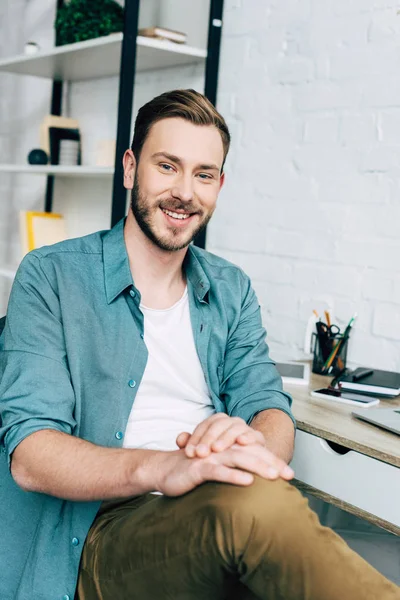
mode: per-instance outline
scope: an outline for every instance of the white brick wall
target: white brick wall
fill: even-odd
[[[400,370],[400,205],[399,184],[400,162],[400,76],[398,66],[399,2],[387,0],[339,0],[324,2],[305,0],[250,2],[226,0],[225,7],[219,90],[219,106],[232,128],[233,144],[227,164],[226,184],[220,198],[220,205],[209,228],[208,248],[239,263],[252,276],[263,310],[273,356],[301,357],[304,327],[313,307],[321,313],[330,304],[342,325],[357,311],[359,315],[349,346],[350,362]]]

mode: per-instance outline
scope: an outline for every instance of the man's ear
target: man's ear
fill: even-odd
[[[225,180],[225,174],[223,171],[220,176],[220,186],[219,190],[221,190],[224,184]]]
[[[128,149],[124,154],[123,159],[124,181],[124,187],[127,189],[132,189],[135,177],[136,167],[136,160],[132,150]]]

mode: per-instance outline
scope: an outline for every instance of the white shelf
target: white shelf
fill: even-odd
[[[0,164],[0,172],[33,174],[46,175],[54,175],[66,177],[94,177],[92,176],[111,177],[114,173],[114,167],[73,166],[47,165],[34,166],[27,164],[15,165],[9,164]]]
[[[16,274],[16,268],[9,267],[5,266],[0,266],[0,277],[3,277],[7,279],[13,280]]]
[[[120,59],[123,36],[122,32],[108,36],[54,48],[49,51],[42,51],[32,55],[22,55],[0,60],[0,71],[26,75],[42,77],[58,80],[66,80],[75,81],[120,75]],[[142,71],[160,69],[203,62],[207,55],[205,50],[169,41],[137,36],[137,58],[136,71]]]

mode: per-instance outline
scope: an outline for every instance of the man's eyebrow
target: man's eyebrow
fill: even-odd
[[[174,155],[161,151],[163,152],[158,152],[153,154],[151,158],[161,158],[163,157],[172,162],[174,162],[177,164],[182,165],[183,160]],[[212,164],[201,164],[196,167],[200,169],[203,170],[215,170],[219,172],[220,168],[215,164],[211,163]]]
[[[213,164],[202,164],[198,166],[199,169],[204,170],[215,170],[219,172],[221,170],[217,165]]]

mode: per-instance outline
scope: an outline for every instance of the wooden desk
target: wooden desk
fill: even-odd
[[[327,386],[331,379],[321,376],[311,375],[310,387],[298,385],[285,385],[285,389],[293,396],[293,411],[298,427],[294,457],[291,465],[295,472],[294,484],[300,489],[367,520],[395,534],[400,535],[400,436],[354,418],[351,413],[356,407],[309,396],[310,390]],[[381,400],[380,405],[373,408],[400,407],[400,397],[393,400]]]

